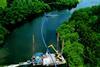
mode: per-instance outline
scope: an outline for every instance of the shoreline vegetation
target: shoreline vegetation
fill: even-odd
[[[7,35],[10,33],[16,28],[27,22],[31,22],[32,20],[33,19],[41,15],[46,12],[52,11],[53,10],[57,10],[68,9],[66,8],[70,9],[74,7],[78,4],[79,0],[0,0],[0,46],[2,46],[6,37],[10,35]]]
[[[57,32],[61,33],[60,34],[60,40],[63,40],[63,38],[65,43],[64,46],[63,51],[67,62],[69,67],[99,67],[100,65],[100,5],[96,6],[84,8],[77,10],[74,12],[69,20],[70,21],[65,21],[59,28],[58,26]]]

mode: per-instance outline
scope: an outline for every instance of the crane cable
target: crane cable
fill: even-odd
[[[57,66],[52,57],[49,50],[44,38],[43,33],[43,29],[44,21],[42,20],[43,21],[41,27],[41,34],[44,45],[48,51],[48,53],[50,56],[52,60],[55,65],[55,67],[57,67]]]

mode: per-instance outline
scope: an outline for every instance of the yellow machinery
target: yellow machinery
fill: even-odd
[[[50,48],[51,47],[56,53],[56,58],[60,60],[61,61],[62,61],[61,54],[55,49],[53,45],[47,46]]]

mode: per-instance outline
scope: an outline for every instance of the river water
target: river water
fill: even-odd
[[[77,6],[77,7],[70,10],[65,9],[67,10],[58,11],[54,11],[47,13],[46,14],[35,19],[31,22],[27,23],[20,27],[14,30],[7,39],[4,47],[2,48],[0,48],[0,65],[11,64],[22,62],[29,60],[34,53],[39,52],[45,52],[46,50],[46,49],[43,42],[41,34],[41,27],[42,23],[44,23],[43,28],[43,33],[45,41],[47,45],[54,44],[56,47],[56,31],[57,27],[59,27],[64,21],[69,19],[70,18],[72,13],[76,10],[80,9],[81,8],[87,7],[91,7],[91,6],[100,4],[100,0],[82,0]],[[34,40],[35,40],[33,45],[33,34],[34,36]]]

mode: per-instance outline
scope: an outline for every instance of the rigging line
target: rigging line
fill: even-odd
[[[41,34],[43,42],[46,48],[48,49],[48,45],[47,47],[46,43],[44,39],[43,32],[43,28],[44,22],[42,22],[41,30]]]
[[[57,67],[56,63],[54,63],[54,61],[51,55],[50,54],[50,52],[46,43],[44,39],[43,33],[43,29],[44,21],[42,20],[43,21],[41,27],[41,33],[42,39],[44,44],[47,49],[52,60],[55,65],[55,67]]]

